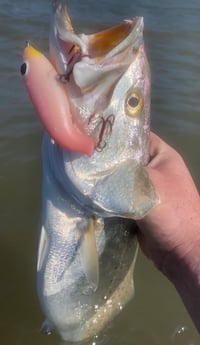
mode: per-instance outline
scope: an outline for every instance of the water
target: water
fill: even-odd
[[[1,257],[0,272],[1,281],[0,288],[0,343],[8,345],[53,345],[62,344],[56,334],[48,337],[40,335],[39,328],[43,318],[36,295],[35,276],[37,229],[40,209],[41,171],[40,149],[42,136],[42,130],[26,94],[19,71],[23,46],[26,39],[30,39],[42,51],[47,52],[50,6],[50,1],[44,0],[29,2],[25,0],[0,0],[0,152],[1,167],[0,178],[0,213],[1,217],[0,244],[0,253]],[[143,15],[145,20],[145,40],[152,71],[152,129],[165,139],[182,153],[199,188],[200,186],[200,160],[199,149],[200,127],[199,113],[200,103],[200,4],[199,0],[184,1],[176,0],[167,0],[163,3],[159,0],[114,0],[102,0],[97,2],[93,0],[68,0],[71,16],[77,20],[76,29],[86,32],[95,31],[119,22],[134,15]],[[150,345],[200,345],[200,339],[191,321],[173,287],[140,252],[135,275],[136,297],[108,327],[98,339],[94,339],[93,343],[99,344]]]

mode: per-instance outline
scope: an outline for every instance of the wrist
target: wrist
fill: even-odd
[[[200,333],[200,225],[198,225],[198,228],[192,230],[190,234],[192,235],[192,239],[188,239],[183,246],[178,247],[172,252],[167,254],[163,263],[162,267],[160,267],[161,271],[165,274],[175,287],[183,301],[197,328]]]
[[[172,283],[176,283],[176,279],[180,276],[185,276],[185,272],[194,276],[194,278],[198,279],[200,284],[200,223],[196,224],[196,227],[193,221],[193,228],[188,230],[184,235],[184,241],[178,245],[174,247],[171,251],[166,254],[160,269],[168,278]]]

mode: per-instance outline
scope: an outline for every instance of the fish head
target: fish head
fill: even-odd
[[[67,177],[75,188],[76,197],[82,205],[86,204],[85,195],[91,200],[90,210],[102,210],[101,217],[105,211],[115,216],[131,217],[135,219],[143,217],[155,204],[157,199],[154,188],[144,168],[149,159],[150,105],[150,71],[143,40],[143,17],[136,17],[130,20],[126,20],[121,24],[93,34],[76,34],[74,30],[66,8],[62,1],[56,1],[53,11],[50,34],[50,59],[61,78],[61,80],[73,106],[87,131],[88,136],[95,139],[95,149],[90,157],[83,156],[68,150],[63,150],[61,159]],[[113,187],[117,185],[122,187],[113,194]],[[67,184],[62,175],[61,182],[64,188]],[[54,171],[59,179],[60,174],[53,165]],[[53,155],[58,157],[58,152]]]

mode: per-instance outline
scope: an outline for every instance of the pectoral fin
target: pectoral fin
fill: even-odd
[[[92,217],[88,221],[87,227],[86,227],[80,231],[84,232],[82,233],[80,249],[80,253],[83,266],[85,273],[86,276],[93,290],[96,291],[98,287],[99,281],[99,261],[96,244],[95,231],[95,221]]]
[[[37,268],[38,273],[41,269],[43,265],[44,261],[48,248],[48,240],[45,228],[42,225],[41,231],[39,244],[38,251]]]

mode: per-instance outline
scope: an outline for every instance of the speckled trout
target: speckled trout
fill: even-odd
[[[28,92],[45,130],[42,149],[43,165],[43,186],[41,228],[39,244],[37,270],[39,299],[46,318],[43,328],[46,332],[56,330],[64,340],[77,341],[92,337],[100,331],[123,307],[134,294],[133,274],[137,251],[137,243],[134,231],[134,220],[141,218],[156,204],[157,200],[154,188],[144,168],[149,158],[150,106],[150,72],[143,41],[143,18],[138,17],[125,21],[119,25],[91,35],[75,34],[67,9],[62,1],[54,1],[51,21],[50,38],[50,60],[28,43],[24,50],[21,72]]]

